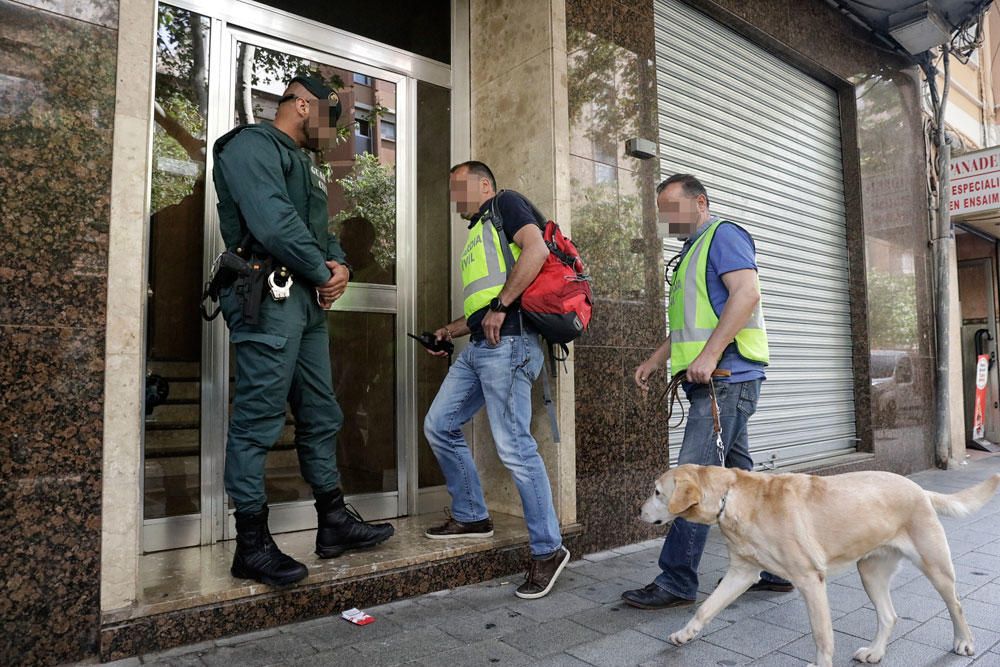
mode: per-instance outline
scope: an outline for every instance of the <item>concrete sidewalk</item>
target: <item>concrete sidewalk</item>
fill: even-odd
[[[648,612],[630,608],[620,601],[621,591],[648,584],[659,571],[656,564],[661,539],[586,556],[568,566],[552,595],[537,601],[521,601],[513,595],[521,576],[497,580],[367,609],[378,621],[358,628],[334,616],[118,662],[113,665],[211,666],[328,665],[375,667],[409,664],[422,666],[515,665],[575,666],[580,665],[725,665],[797,666],[807,664],[815,655],[805,606],[798,593],[747,593],[720,615],[696,640],[679,649],[666,643],[666,635],[682,627],[695,608]],[[952,630],[944,604],[927,580],[910,563],[903,566],[893,581],[893,599],[899,618],[883,665],[905,667],[928,665],[1000,665],[1000,493],[981,512],[964,520],[943,519],[955,563],[959,595],[974,635],[977,654],[972,659],[951,654]],[[850,665],[853,651],[868,644],[876,630],[876,615],[854,568],[834,577],[828,586],[836,641],[835,665]],[[977,459],[955,471],[924,471],[910,477],[926,488],[944,492],[958,491],[1000,471],[1000,455]],[[713,528],[701,566],[702,598],[710,592],[727,567],[727,550],[717,528]]]

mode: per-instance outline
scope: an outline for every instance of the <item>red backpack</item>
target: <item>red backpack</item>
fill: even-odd
[[[592,313],[592,292],[584,264],[575,246],[569,238],[563,235],[557,223],[548,219],[529,201],[543,234],[544,241],[549,250],[549,255],[535,279],[522,294],[519,301],[523,318],[550,343],[550,355],[555,360],[563,360],[567,357],[556,357],[552,352],[551,346],[559,346],[568,355],[566,344],[581,336],[588,327]],[[490,213],[491,222],[498,231],[508,267],[513,266],[514,262],[502,224],[502,220],[496,205],[498,199],[507,190],[501,190],[494,199]]]

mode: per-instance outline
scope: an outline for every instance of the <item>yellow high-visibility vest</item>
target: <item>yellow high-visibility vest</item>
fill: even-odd
[[[671,284],[668,310],[670,334],[671,373],[676,374],[686,369],[702,351],[719,322],[708,293],[707,276],[709,250],[716,231],[725,220],[717,219],[695,240],[678,267]],[[739,354],[748,360],[767,364],[769,360],[769,349],[761,301],[757,306],[746,324],[736,335],[735,340]]]
[[[511,267],[507,267],[499,234],[491,222],[480,220],[471,227],[461,257],[461,273],[463,286],[464,312],[466,318],[488,305],[493,298],[499,296],[506,281]],[[522,251],[515,243],[509,242],[510,249],[515,262]]]

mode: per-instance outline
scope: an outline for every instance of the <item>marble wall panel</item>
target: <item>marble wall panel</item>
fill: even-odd
[[[624,154],[625,140],[636,135],[656,141],[656,102],[652,2],[607,2],[572,0],[567,2],[567,34],[573,224],[575,237],[587,262],[595,292],[595,312],[591,330],[576,343],[577,465],[578,520],[584,525],[583,548],[592,549],[648,538],[650,531],[636,520],[637,494],[634,477],[643,479],[642,492],[646,492],[652,470],[658,469],[666,449],[666,427],[662,412],[639,400],[632,376],[636,365],[646,358],[665,337],[661,243],[656,234],[655,186],[659,178],[656,160],[638,160]]]
[[[0,618],[5,631],[0,641],[0,664],[58,664],[96,653],[99,629],[101,468],[106,285],[118,3],[112,0],[11,2],[0,0],[0,190],[4,196],[0,214],[0,359],[0,523]]]
[[[5,196],[0,218],[4,233],[0,242],[0,322],[7,324],[84,327],[103,321],[110,194],[111,135],[113,123],[116,32],[7,1],[0,3],[0,73],[6,78],[0,98],[0,182]]]
[[[119,4],[118,0],[17,0],[20,4],[85,22],[91,23],[108,28],[117,29]]]

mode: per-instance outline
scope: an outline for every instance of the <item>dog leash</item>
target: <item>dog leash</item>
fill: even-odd
[[[720,414],[714,382],[709,382],[714,435],[716,439],[716,446],[720,466],[724,466],[724,444],[722,436]],[[681,371],[673,376],[666,389],[657,401],[656,408],[665,398],[669,397],[667,408],[667,415],[668,429],[675,403],[680,401],[679,392],[686,377],[686,371]],[[717,369],[711,373],[713,378],[731,377],[731,371],[724,369]],[[680,420],[673,428],[679,428],[683,423],[686,416],[684,410],[683,403],[681,403],[682,416]],[[668,443],[668,462],[669,460],[669,441]]]

